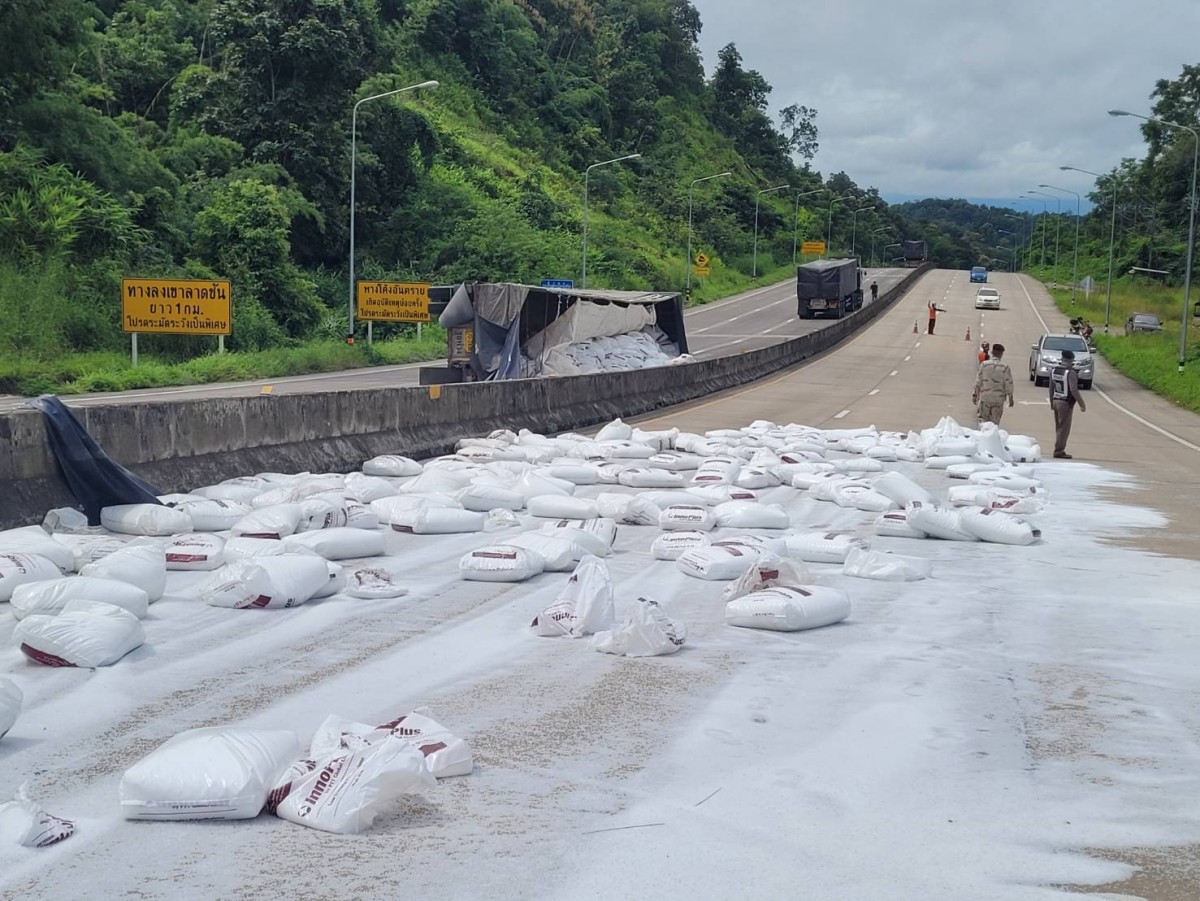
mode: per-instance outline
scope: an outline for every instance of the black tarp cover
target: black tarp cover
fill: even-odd
[[[55,395],[42,395],[29,404],[43,414],[48,440],[65,481],[91,525],[99,525],[101,508],[114,505],[140,503],[158,504],[157,490],[116,462],[112,461],[65,405]]]

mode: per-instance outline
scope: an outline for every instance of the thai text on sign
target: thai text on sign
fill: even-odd
[[[122,280],[122,328],[124,332],[202,335],[229,335],[232,331],[231,300],[231,284],[229,280],[213,280],[126,278]]]
[[[404,322],[430,322],[429,299],[430,284],[386,281],[358,281],[356,296],[356,317],[361,320]]]

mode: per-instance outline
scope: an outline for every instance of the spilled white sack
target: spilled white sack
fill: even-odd
[[[615,621],[615,610],[613,584],[606,564],[596,556],[588,555],[583,558],[575,569],[567,584],[559,593],[554,602],[533,620],[531,627],[536,635],[546,637],[570,636],[576,638],[613,628]]]
[[[776,585],[727,602],[725,617],[726,623],[733,626],[774,631],[799,631],[823,627],[845,620],[851,612],[850,601],[844,593],[825,586],[790,586]]]
[[[599,652],[632,657],[641,657],[671,654],[680,650],[685,642],[687,633],[686,626],[680,621],[671,619],[654,600],[640,597],[635,600],[621,625],[611,630],[598,632],[592,638],[591,647]]]
[[[130,612],[110,604],[80,599],[66,601],[61,612],[55,615],[31,615],[21,620],[13,630],[13,638],[22,652],[33,661],[47,666],[91,668],[113,664],[144,643],[145,633],[141,622]]]

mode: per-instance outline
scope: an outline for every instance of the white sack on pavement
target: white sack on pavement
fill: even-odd
[[[73,822],[47,813],[28,797],[23,784],[12,800],[0,805],[0,843],[42,848],[59,843],[72,835],[75,827]]]
[[[958,511],[961,527],[981,541],[1011,545],[1029,545],[1034,543],[1041,537],[1041,531],[1022,518],[996,509],[983,509],[964,507]]]
[[[787,536],[786,547],[788,555],[794,558],[813,563],[843,563],[852,547],[869,548],[869,541],[843,532],[821,532],[811,531]]]
[[[61,612],[55,615],[31,615],[21,620],[13,630],[13,639],[28,658],[43,665],[91,668],[113,664],[145,642],[145,632],[138,618],[126,610],[110,604],[73,598],[65,604]]]
[[[593,636],[591,647],[600,652],[631,657],[657,656],[675,653],[681,649],[686,640],[687,633],[686,626],[680,621],[671,619],[655,600],[639,597],[633,603],[623,622],[611,631],[600,631]]]
[[[125,771],[118,786],[122,815],[128,819],[177,820],[232,820],[254,818],[263,810],[269,792],[301,752],[296,734],[289,731],[227,727],[213,727],[189,730],[175,735]]]
[[[372,726],[331,715],[318,728],[314,734],[309,753],[310,757],[323,757],[344,750],[358,750],[377,744],[389,736],[405,741],[421,752],[432,775],[437,779],[468,775],[473,771],[473,760],[468,742],[454,735],[446,728],[432,718],[428,708],[420,707],[387,723]]]
[[[95,601],[113,605],[128,611],[139,619],[146,618],[150,598],[144,590],[133,584],[109,579],[74,576],[25,584],[15,588],[10,604],[15,618],[19,620],[31,615],[56,615],[62,611],[68,601],[75,599]]]
[[[65,574],[53,561],[39,554],[25,553],[0,553],[0,602],[9,600],[17,587],[24,584],[63,578]]]
[[[348,527],[339,527],[295,534],[285,538],[282,543],[290,550],[304,549],[328,560],[337,560],[378,556],[385,553],[384,533]]]
[[[932,573],[932,561],[923,558],[899,555],[887,552],[853,548],[847,555],[843,567],[843,573],[848,576],[873,580],[897,582],[916,581],[930,577]]]
[[[145,591],[151,603],[158,600],[163,594],[166,584],[166,563],[165,552],[162,547],[147,545],[128,545],[80,568],[80,575],[126,582],[135,585]]]
[[[166,567],[168,571],[205,571],[217,569],[224,561],[224,539],[212,534],[202,533],[190,533],[175,536],[167,541],[164,546]]]
[[[329,575],[323,557],[307,554],[289,554],[239,561],[225,565],[215,571],[199,592],[199,600],[211,606],[241,609],[265,609],[288,608],[302,605],[327,586]]]
[[[776,631],[798,631],[822,627],[845,620],[850,614],[850,601],[844,593],[825,586],[788,586],[776,585],[727,602],[725,618],[727,624],[740,627]]]
[[[186,511],[157,504],[130,504],[105,507],[100,510],[101,525],[110,531],[123,534],[146,536],[165,536],[192,531],[194,526]]]
[[[66,542],[76,540],[74,536],[64,535],[62,541],[53,537],[40,527],[32,526],[0,532],[0,554],[35,554],[50,560],[64,573],[71,572],[77,568],[72,545]]]
[[[468,581],[505,582],[522,582],[545,571],[545,561],[539,554],[524,547],[500,544],[488,546],[474,550],[461,557],[458,566],[461,578]]]
[[[583,558],[573,572],[567,584],[558,594],[555,601],[533,620],[531,627],[537,635],[548,637],[570,636],[580,637],[612,628],[615,621],[614,594],[612,580],[606,564],[596,556],[588,555]]]
[[[944,540],[967,541],[977,541],[977,537],[966,531],[962,526],[960,515],[957,510],[937,503],[928,504],[915,501],[906,508],[907,520],[910,525],[930,537]]]

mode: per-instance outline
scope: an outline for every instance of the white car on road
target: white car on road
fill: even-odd
[[[975,309],[985,309],[1000,310],[1000,295],[997,289],[990,287],[982,287],[978,289],[975,300]]]

